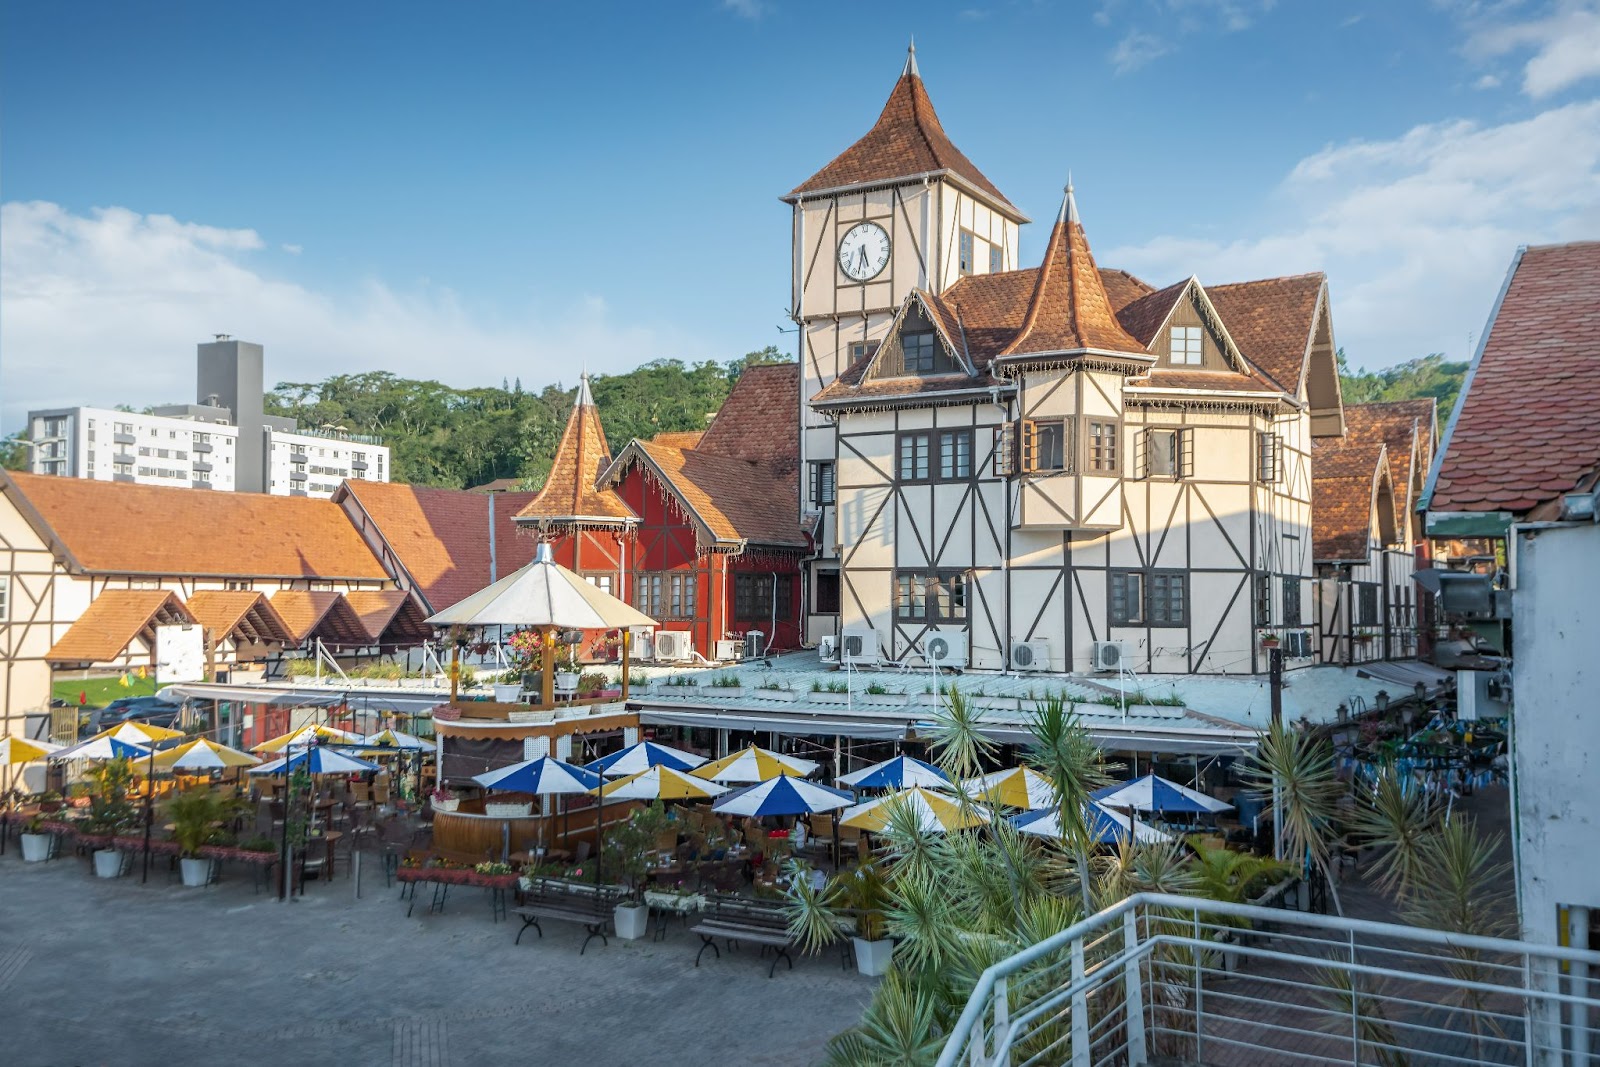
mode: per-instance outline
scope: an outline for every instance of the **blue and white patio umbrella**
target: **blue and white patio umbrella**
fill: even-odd
[[[544,795],[587,793],[600,787],[605,782],[601,774],[545,756],[494,770],[474,777],[473,781],[486,788]]]
[[[765,781],[728,793],[714,802],[712,810],[716,813],[755,817],[811,814],[835,810],[854,804],[854,797],[848,792],[788,775],[779,775]]]
[[[1149,774],[1126,783],[1111,786],[1092,792],[1091,797],[1109,809],[1122,810],[1130,808],[1142,812],[1211,814],[1232,809],[1231,805],[1153,774]]]
[[[151,754],[153,748],[135,744],[105,735],[101,735],[75,745],[51,752],[48,758],[52,761],[77,760],[107,760],[124,757],[134,760],[147,759]]]
[[[307,749],[252,769],[248,773],[255,775],[281,775],[305,769],[307,773],[315,775],[336,774],[354,774],[376,772],[382,769],[378,764],[356,758],[336,749],[321,745],[312,745]]]
[[[623,777],[642,773],[654,767],[663,766],[676,771],[689,771],[707,762],[705,757],[667,746],[646,741],[641,742],[605,756],[584,765],[586,769],[612,777]]]
[[[853,789],[898,789],[919,787],[949,790],[955,788],[947,775],[939,768],[910,756],[901,755],[837,778],[837,782]]]
[[[1085,808],[1090,840],[1099,843],[1112,844],[1126,839],[1129,833],[1130,817],[1126,814],[1109,810],[1096,802]],[[1012,823],[1020,832],[1059,839],[1062,835],[1058,808],[1051,807],[1023,813],[1011,818]],[[1134,839],[1138,844],[1170,841],[1170,836],[1139,820],[1131,820]]]

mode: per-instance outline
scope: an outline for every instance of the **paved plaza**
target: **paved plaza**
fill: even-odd
[[[362,900],[342,875],[287,904],[253,892],[246,871],[206,889],[186,889],[168,878],[163,860],[143,886],[137,876],[101,881],[71,852],[56,862],[24,865],[13,843],[0,862],[0,1061],[11,1067],[182,1065],[192,1063],[390,1065],[394,1067],[509,1064],[552,1065],[783,1065],[816,1063],[827,1038],[857,1020],[877,981],[841,970],[837,955],[801,959],[772,979],[753,946],[692,966],[699,938],[675,924],[662,942],[594,941],[580,958],[581,927],[547,921],[542,941],[533,930],[514,946],[519,921],[493,923],[484,890],[453,888],[444,914],[425,914],[429,891],[423,886],[413,918],[374,864],[364,872]]]

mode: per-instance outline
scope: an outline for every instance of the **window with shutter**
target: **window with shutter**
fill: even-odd
[[[1194,449],[1193,445],[1194,431],[1190,429],[1179,430],[1178,439],[1179,465],[1177,474],[1182,478],[1192,478],[1194,474]]]
[[[1018,442],[1017,423],[1009,422],[995,429],[994,473],[999,476],[1008,477],[1018,472]]]

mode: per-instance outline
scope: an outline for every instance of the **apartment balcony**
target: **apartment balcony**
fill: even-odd
[[[113,443],[121,445],[132,445],[136,443],[136,438],[134,434],[119,432],[113,433]]]
[[[199,472],[205,472],[210,473],[213,469],[213,464],[204,461],[196,460],[192,460],[191,465],[192,471]]]
[[[113,455],[112,460],[113,464],[120,464],[133,465],[138,461],[132,454],[120,453]]]
[[[136,480],[133,474],[114,473],[111,479],[115,482],[134,483]]]
[[[199,453],[211,453],[213,450],[213,445],[208,442],[197,442],[192,445],[192,451]]]
[[[1600,953],[1383,923],[1160,894],[1138,894],[986,969],[943,1048],[938,1067],[1044,1064],[1078,1067],[1291,1064],[1527,1064],[1542,1067],[1589,1063],[1589,1049],[1600,1050],[1600,1001],[1592,975],[1600,975]]]
[[[364,471],[368,470],[368,465],[365,461],[357,460],[353,460],[351,464],[352,469],[358,471]]]

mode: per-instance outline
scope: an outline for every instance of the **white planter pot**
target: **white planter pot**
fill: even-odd
[[[490,817],[505,818],[528,817],[531,813],[531,803],[485,803],[485,815]]]
[[[187,887],[204,887],[209,881],[212,861],[204,858],[181,858],[180,863],[183,885]]]
[[[508,713],[508,722],[525,724],[534,723],[548,723],[554,721],[556,712],[552,710],[530,710],[526,711],[512,711]]]
[[[794,690],[755,689],[751,694],[753,698],[763,700],[771,700],[791,702],[795,702],[803,695],[799,692]]]
[[[889,939],[874,941],[867,941],[860,938],[852,938],[858,973],[867,976],[880,976],[887,973],[892,960],[894,942]]]
[[[121,876],[123,859],[122,853],[114,849],[100,849],[93,853],[94,870],[97,877],[102,878],[115,878]]]
[[[621,904],[614,909],[614,924],[617,936],[624,939],[637,940],[644,937],[648,929],[649,909],[646,905],[637,905]]]
[[[23,860],[27,862],[42,862],[48,858],[50,839],[50,835],[24,833],[20,835]]]
[[[519,700],[521,693],[521,683],[495,683],[493,687],[494,701],[501,703],[514,703]]]
[[[876,694],[869,693],[860,695],[858,699],[866,703],[877,705],[896,706],[905,706],[909,703],[907,694],[891,692]]]
[[[444,812],[455,812],[459,807],[460,801],[460,797],[444,800],[435,797],[429,799],[434,810]]]
[[[555,675],[556,684],[559,689],[570,692],[575,691],[581,677],[580,673],[557,671]]]
[[[920,706],[933,708],[942,706],[945,699],[944,694],[934,693],[917,693],[910,695],[908,702],[914,706]]]
[[[705,695],[726,699],[743,698],[747,692],[746,687],[708,687]]]
[[[848,693],[822,692],[807,693],[807,699],[813,704],[846,705],[852,703],[852,694]]]

